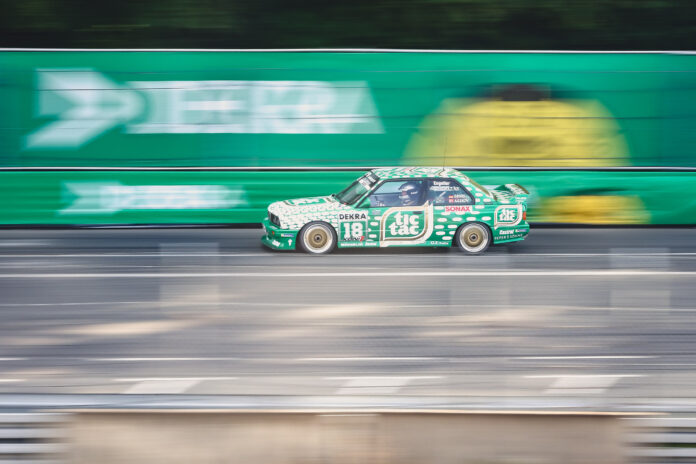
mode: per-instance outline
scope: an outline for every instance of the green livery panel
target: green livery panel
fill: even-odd
[[[136,51],[0,51],[0,225],[160,224],[259,223],[268,205],[280,198],[310,198],[335,190],[356,176],[350,169],[384,166],[448,166],[477,169],[475,178],[486,186],[517,182],[529,189],[530,222],[600,224],[696,224],[696,79],[696,55],[672,53],[407,53]],[[494,171],[499,168],[524,171]]]

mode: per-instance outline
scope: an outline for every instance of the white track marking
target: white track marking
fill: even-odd
[[[331,362],[336,361],[346,361],[350,362],[357,361],[409,361],[432,360],[439,360],[443,358],[429,357],[308,357],[306,358],[297,358],[293,361],[302,362],[327,361]]]
[[[617,383],[621,379],[626,378],[645,377],[641,374],[599,374],[595,375],[534,375],[524,376],[527,378],[552,378],[557,379],[543,392],[546,394],[562,394],[566,395],[571,394],[577,395],[594,394],[599,394],[603,393]]]
[[[181,394],[192,387],[199,383],[199,381],[195,379],[180,379],[178,380],[167,379],[163,380],[151,380],[139,382],[122,392],[124,394]]]
[[[238,360],[241,358],[231,357],[104,357],[100,358],[79,358],[84,361],[103,362],[164,362],[175,361],[173,362],[182,361],[225,361]]]
[[[144,258],[177,257],[192,258],[201,257],[243,257],[288,256],[287,254],[273,253],[203,253],[190,252],[188,253],[165,252],[143,252],[139,253],[80,253],[58,254],[0,254],[0,258],[94,258]]]
[[[69,306],[83,306],[106,305],[118,305],[151,304],[156,304],[158,301],[128,301],[120,302],[104,301],[102,302],[72,302],[50,303],[0,303],[0,307],[10,307],[17,306],[36,307]]]
[[[52,242],[48,240],[0,240],[0,247],[7,247],[36,246],[46,246],[51,245]]]
[[[529,360],[556,360],[589,359],[648,359],[657,358],[658,356],[630,355],[598,355],[596,356],[531,356],[517,357],[514,359]]]
[[[239,377],[231,377],[223,376],[221,377],[155,377],[133,378],[117,378],[112,380],[115,382],[134,382],[167,381],[189,381],[224,380],[234,380]]]
[[[0,258],[142,258],[165,257],[182,257],[186,258],[205,257],[279,257],[284,258],[315,259],[304,255],[295,253],[270,252],[266,253],[232,253],[228,252],[212,253],[176,253],[142,252],[138,253],[81,253],[53,254],[49,253],[41,254],[10,254],[0,253]],[[517,257],[597,257],[610,256],[645,257],[679,256],[686,257],[696,257],[696,252],[673,252],[655,253],[647,252],[625,253],[612,253],[608,251],[600,253],[506,253],[500,253],[512,258]],[[340,259],[363,258],[371,253],[361,253],[341,254]],[[451,255],[467,259],[472,258],[455,252]],[[487,256],[498,256],[498,253],[476,257],[484,261]],[[415,255],[405,254],[406,257]],[[370,254],[374,257],[379,255]]]
[[[202,381],[211,380],[233,380],[237,377],[176,377],[164,378],[134,378],[114,379],[115,382],[138,382],[124,391],[123,394],[182,394]]]
[[[627,270],[563,270],[527,271],[523,270],[515,271],[428,271],[392,272],[388,271],[372,272],[218,272],[184,273],[169,272],[151,273],[136,272],[132,273],[24,273],[0,274],[0,279],[6,278],[21,279],[59,279],[76,278],[80,279],[95,278],[206,278],[212,277],[265,278],[273,277],[284,278],[311,277],[315,278],[330,277],[456,277],[591,277],[628,277],[671,276],[696,276],[696,271]]]
[[[24,382],[25,380],[26,379],[9,378],[5,378],[7,379],[0,378],[0,383],[11,383]]]
[[[397,392],[404,386],[414,380],[442,379],[442,376],[355,376],[353,377],[326,377],[327,380],[348,380],[334,393],[338,395],[369,395],[392,394]]]

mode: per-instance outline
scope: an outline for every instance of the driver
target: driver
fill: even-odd
[[[402,206],[417,206],[420,204],[422,196],[422,187],[421,183],[413,181],[409,181],[401,185],[399,198]]]

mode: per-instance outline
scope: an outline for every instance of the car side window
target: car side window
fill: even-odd
[[[428,195],[428,201],[433,203],[435,206],[458,205],[470,205],[474,203],[472,195],[457,182],[452,179],[432,179],[430,183]]]
[[[425,180],[417,179],[404,179],[396,180],[386,181],[368,196],[368,201],[369,207],[387,207],[410,206],[420,206],[424,204],[426,199],[427,183]]]

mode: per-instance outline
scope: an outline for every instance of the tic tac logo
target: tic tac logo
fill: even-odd
[[[422,243],[432,234],[433,228],[433,209],[430,205],[429,207],[396,207],[388,209],[381,217],[380,230],[380,246],[399,245]]]
[[[494,227],[509,226],[514,226],[520,223],[522,218],[522,205],[505,205],[503,206],[498,206],[495,211],[494,216]]]
[[[412,236],[418,233],[420,224],[418,215],[405,215],[399,212],[394,215],[394,222],[391,223],[389,227],[390,234],[393,236]]]

